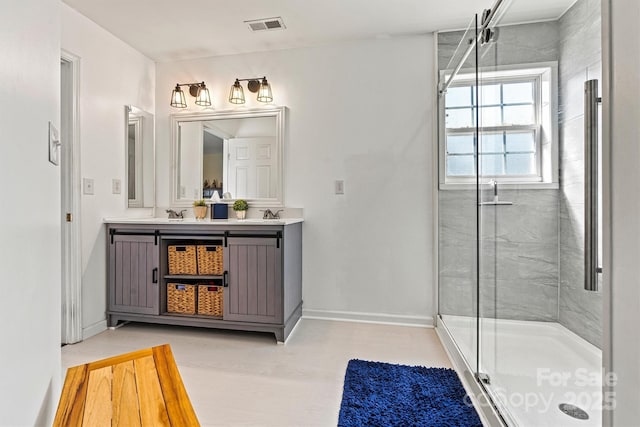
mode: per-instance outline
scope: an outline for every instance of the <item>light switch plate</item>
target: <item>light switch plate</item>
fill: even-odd
[[[113,179],[112,182],[112,193],[115,194],[121,194],[121,180],[119,179]]]
[[[61,145],[58,131],[53,124],[49,121],[48,143],[48,147],[49,161],[53,164],[57,166],[59,165],[60,157],[60,145]]]
[[[340,195],[344,194],[344,181],[342,180],[336,180],[335,183],[335,193],[336,195]]]
[[[83,194],[86,195],[93,195],[94,193],[94,180],[89,178],[83,178],[82,183],[83,181]]]

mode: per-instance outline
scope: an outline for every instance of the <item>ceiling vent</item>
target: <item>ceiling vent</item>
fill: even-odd
[[[243,21],[248,25],[250,30],[255,32],[258,31],[277,30],[281,30],[286,28],[283,21],[281,17],[276,17],[274,18],[267,18],[249,21]]]

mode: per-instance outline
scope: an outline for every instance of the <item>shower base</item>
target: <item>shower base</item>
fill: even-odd
[[[575,426],[592,427],[601,426],[602,412],[602,398],[601,351],[560,324],[551,322],[524,321],[480,318],[480,372],[489,376],[489,384],[484,384],[500,413],[509,426],[531,427],[558,426],[568,427]],[[475,371],[476,362],[476,319],[471,317],[441,315],[444,326],[456,344],[469,366]],[[564,404],[574,405],[589,414],[586,420],[572,417],[559,408]]]

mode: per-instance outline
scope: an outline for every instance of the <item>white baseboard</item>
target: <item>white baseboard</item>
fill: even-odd
[[[83,328],[82,333],[82,338],[83,340],[87,339],[104,331],[107,330],[107,323],[105,319]]]
[[[323,310],[303,309],[302,317],[309,319],[334,320],[341,321],[382,324],[416,327],[430,328],[434,328],[434,321],[433,317],[427,316],[421,316],[390,314],[370,313],[360,312],[338,311]]]

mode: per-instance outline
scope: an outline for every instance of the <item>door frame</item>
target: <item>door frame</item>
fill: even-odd
[[[61,165],[61,232],[62,260],[61,271],[62,275],[61,344],[71,344],[82,341],[82,265],[80,212],[81,208],[81,189],[79,108],[80,76],[80,58],[64,50],[61,50],[61,139],[63,143],[63,151],[67,147],[67,155],[63,154]],[[68,206],[72,217],[70,222],[66,221],[65,214]],[[68,102],[68,108],[62,108],[64,99]],[[62,73],[66,65],[68,73]]]

